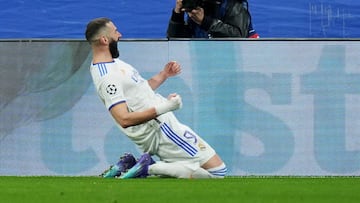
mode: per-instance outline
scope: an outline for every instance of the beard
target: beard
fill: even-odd
[[[109,45],[109,50],[112,56],[112,58],[118,58],[119,56],[119,51],[117,46],[118,42],[114,40],[112,40],[112,41]]]

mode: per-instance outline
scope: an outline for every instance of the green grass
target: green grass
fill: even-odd
[[[97,177],[24,177],[2,176],[0,179],[0,202],[4,203],[47,202],[73,202],[80,203],[84,202],[111,203],[119,203],[140,202],[145,203],[180,202],[184,203],[197,202],[238,202],[242,203],[249,202],[253,203],[260,202],[288,203],[303,202],[337,202],[341,202],[348,203],[360,201],[360,178],[354,177],[319,177],[315,178],[307,177],[227,177],[223,179],[162,179],[158,178],[136,179],[128,179],[124,180],[116,179],[104,179]]]

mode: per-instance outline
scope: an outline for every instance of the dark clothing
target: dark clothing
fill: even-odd
[[[167,37],[172,38],[213,38],[236,37],[246,38],[252,35],[257,34],[252,27],[251,16],[249,12],[247,0],[223,0],[221,4],[216,4],[208,5],[204,4],[204,17],[203,21],[200,26],[194,22],[190,17],[185,22],[184,17],[185,17],[184,12],[178,13],[173,12],[168,26],[167,33]]]

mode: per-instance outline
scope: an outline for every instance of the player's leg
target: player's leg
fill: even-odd
[[[208,161],[204,163],[201,167],[205,169],[209,172],[215,177],[222,178],[226,175],[227,171],[227,168],[225,164],[217,154],[216,154],[212,156]]]
[[[169,139],[162,139],[162,147],[158,147],[157,156],[164,161],[163,163],[155,164],[149,167],[149,173],[156,175],[165,175],[180,178],[203,178],[224,177],[226,173],[226,166],[211,146],[189,127],[180,123],[172,114],[167,114],[167,116],[163,118],[161,126],[162,135]]]
[[[160,162],[156,162],[156,163],[149,166],[149,168],[148,173],[152,175],[167,176],[167,177],[184,178],[184,179],[191,178],[197,179],[204,178],[223,178],[226,172],[226,168],[225,164],[207,170],[199,166],[199,164],[193,163],[176,162],[170,163]]]
[[[168,163],[159,161],[149,166],[149,170],[148,173],[152,175],[164,176],[166,177],[185,178],[191,178],[191,175],[195,169],[194,167],[189,165],[185,165],[182,163],[175,162],[173,163]],[[199,168],[199,167],[200,166],[196,167]]]
[[[160,161],[156,162],[153,161],[148,153],[144,153],[135,165],[126,172],[120,176],[120,179],[139,178],[143,178],[149,175],[153,175],[166,177],[185,178],[210,178],[211,174],[207,171],[201,168],[199,164],[197,163],[178,162],[168,163]],[[192,173],[196,172],[194,177]]]
[[[227,168],[225,164],[223,162],[222,164],[216,167],[210,168],[205,170],[210,173],[212,178],[224,178],[227,173]]]

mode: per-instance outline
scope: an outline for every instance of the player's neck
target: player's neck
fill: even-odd
[[[113,60],[113,59],[110,52],[107,50],[103,50],[93,49],[93,63],[97,63],[112,62]]]

